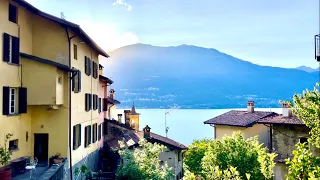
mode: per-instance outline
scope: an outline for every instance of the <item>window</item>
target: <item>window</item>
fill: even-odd
[[[86,93],[85,96],[85,109],[86,111],[90,111],[92,107],[92,94]]]
[[[97,140],[97,123],[96,123],[92,125],[93,129],[92,127],[93,131],[93,138],[92,142],[95,143]]]
[[[27,89],[22,87],[18,88],[4,86],[3,89],[3,115],[12,115],[20,113],[26,113],[27,111]]]
[[[74,44],[74,59],[77,60],[77,46],[78,45]]]
[[[91,143],[91,125],[87,126],[85,128],[85,147],[88,147]]]
[[[58,78],[58,84],[62,84],[62,77],[60,75]]]
[[[99,124],[98,127],[98,139],[100,142],[101,138],[101,130],[102,124]]]
[[[13,64],[19,64],[19,57],[20,49],[19,51],[20,43],[19,38],[11,36],[8,34],[4,33],[3,36],[3,61]]]
[[[85,74],[89,76],[91,75],[92,67],[92,62],[89,57],[85,56]]]
[[[303,137],[302,136],[299,140],[300,143],[302,144],[306,142],[307,143],[308,143],[307,138]]]
[[[93,70],[92,74],[95,79],[99,78],[98,77],[98,64],[96,62],[92,61],[93,66]]]
[[[75,150],[79,147],[81,146],[81,124],[76,124],[78,125],[73,126],[73,150]]]
[[[101,109],[102,105],[101,98],[98,98],[98,113],[101,113],[102,107]]]
[[[16,108],[17,100],[17,89],[15,88],[10,88],[9,99],[9,114],[16,114],[17,112],[17,106]]]
[[[9,149],[10,151],[17,150],[18,150],[18,139],[14,140],[9,141]]]
[[[72,92],[73,90],[76,94],[77,93],[81,92],[81,71],[78,70],[76,74],[72,79]]]
[[[93,110],[97,110],[98,108],[98,96],[97,95],[93,95]]]
[[[9,21],[14,22],[12,23],[17,23],[17,7],[11,4],[9,4]]]

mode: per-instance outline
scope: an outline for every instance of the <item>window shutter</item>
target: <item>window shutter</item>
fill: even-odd
[[[82,132],[81,124],[78,125],[79,131],[78,136],[79,134],[78,141],[78,147],[82,146],[81,145],[81,130]]]
[[[99,124],[98,127],[98,141],[102,140],[101,139],[101,124]]]
[[[89,98],[89,108],[87,109],[91,110],[92,108],[92,94],[88,94]]]
[[[98,98],[98,113],[101,113],[101,98]]]
[[[3,107],[2,105],[3,111],[3,115],[8,115],[9,113],[9,87],[5,86],[3,88]]]
[[[73,75],[72,80],[71,78],[72,82],[72,91],[76,92],[75,91],[75,78],[76,78],[78,77]],[[71,74],[73,74],[72,71]]]
[[[88,126],[88,129],[89,133],[88,131],[89,136],[88,140],[88,144],[91,144],[92,138],[91,140],[92,137],[91,126]]]
[[[88,61],[88,75],[90,76],[91,75],[92,67],[92,61],[90,58]]]
[[[15,37],[12,37],[12,63],[17,64],[19,64],[19,58],[20,48],[19,50],[20,46],[20,42],[19,38]]]
[[[3,61],[8,62],[9,62],[10,56],[10,36],[8,34],[4,33],[3,36]]]
[[[76,135],[76,129],[77,125],[76,125],[74,126],[73,127],[73,150],[77,149]]]
[[[98,69],[99,71],[98,63],[96,63],[96,77],[95,77],[97,80],[98,76]]]
[[[79,69],[78,74],[78,92],[81,92],[81,72]]]
[[[86,55],[85,58],[85,74],[88,75],[88,59]]]
[[[84,146],[87,147],[88,145],[88,127],[85,127],[85,142]]]
[[[27,113],[27,88],[25,88],[21,87],[20,89],[19,87],[18,94],[19,92],[18,99],[19,97],[18,102],[19,105],[18,106],[19,114],[23,113]]]
[[[85,95],[85,110],[88,111],[89,111],[89,95],[87,92]]]
[[[103,111],[107,111],[108,109],[108,104],[107,106],[108,101],[107,103],[107,98],[103,98]]]

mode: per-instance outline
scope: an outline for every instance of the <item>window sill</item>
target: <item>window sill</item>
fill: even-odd
[[[19,150],[19,148],[17,148],[9,150],[10,152],[14,152]]]
[[[10,117],[11,116],[19,116],[21,114],[16,113],[14,114],[10,114],[6,115]]]
[[[10,63],[12,62],[8,62],[7,61],[8,65],[19,66],[20,66],[20,64]]]

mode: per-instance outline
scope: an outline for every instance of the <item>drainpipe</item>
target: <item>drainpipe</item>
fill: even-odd
[[[69,88],[68,92],[69,102],[69,109],[68,107],[69,113],[68,127],[69,135],[68,133],[69,139],[69,154],[70,160],[69,158],[70,166],[69,165],[70,172],[70,178],[71,180],[73,179],[72,164],[72,151],[71,140],[72,142],[71,135],[71,124],[72,126],[71,119],[71,100],[72,78],[73,78],[75,74],[74,75],[72,71],[68,73],[70,73],[69,80]],[[68,40],[68,51],[69,55],[68,57],[69,67],[71,71],[71,40],[77,35],[75,35],[71,37],[69,35],[68,28],[66,27],[64,27],[66,31],[66,33]]]

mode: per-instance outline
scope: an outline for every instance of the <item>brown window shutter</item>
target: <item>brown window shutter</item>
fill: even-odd
[[[8,62],[9,62],[10,56],[10,35],[9,35],[5,33],[3,35],[3,61]]]
[[[12,63],[17,64],[19,64],[20,61],[19,60],[20,46],[20,42],[19,38],[15,37],[12,37]]]
[[[27,113],[27,88],[20,87],[18,91],[18,112],[19,114],[23,113]]]

